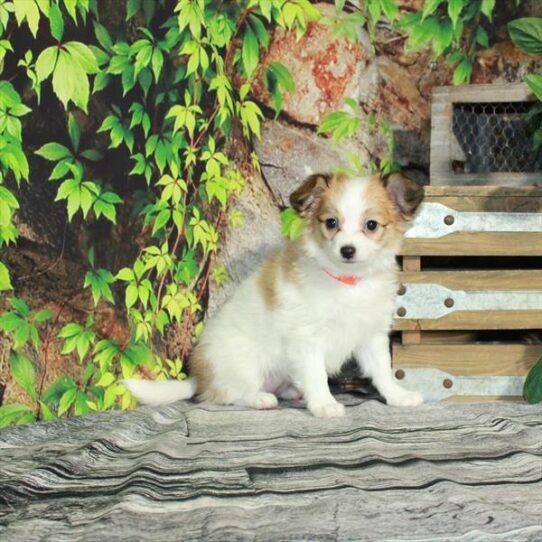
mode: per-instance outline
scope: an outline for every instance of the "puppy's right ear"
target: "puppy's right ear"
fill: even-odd
[[[328,187],[331,180],[331,176],[327,174],[313,174],[308,177],[297,190],[290,195],[290,203],[300,216],[304,217],[308,215],[326,188]]]

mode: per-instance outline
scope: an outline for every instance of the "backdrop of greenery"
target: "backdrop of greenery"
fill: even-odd
[[[258,176],[261,167],[253,145],[260,137],[263,118],[280,117],[285,93],[296,93],[295,76],[278,60],[263,60],[277,32],[292,33],[299,42],[313,25],[325,25],[335,39],[359,43],[362,29],[374,47],[379,28],[385,28],[410,50],[431,48],[435,63],[447,62],[455,85],[469,81],[483,51],[497,34],[493,18],[520,10],[519,2],[511,1],[498,13],[495,0],[357,1],[334,0],[327,7],[304,0],[0,0],[0,293],[0,331],[0,377],[7,386],[5,401],[0,400],[0,427],[115,408],[132,408],[132,398],[118,380],[138,374],[155,378],[182,378],[191,347],[202,327],[211,283],[221,286],[230,276],[217,256],[226,231],[243,227],[243,215],[234,203],[246,184]],[[364,160],[355,154],[349,167],[357,171],[395,170],[393,129],[385,117],[361,110],[358,101],[345,95],[343,108],[325,113],[317,132],[334,140],[352,137],[362,129],[383,141],[382,151]],[[509,25],[514,42],[530,54],[540,54],[541,19],[527,18]],[[283,235],[298,236],[303,224],[290,209],[283,209]],[[542,76],[531,74],[526,81],[542,99]],[[534,137],[537,145],[542,139],[540,128]]]

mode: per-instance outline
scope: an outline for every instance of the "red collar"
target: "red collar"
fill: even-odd
[[[362,275],[338,275],[326,270],[322,268],[322,271],[334,279],[342,283],[350,286],[354,286],[358,284],[362,279]]]

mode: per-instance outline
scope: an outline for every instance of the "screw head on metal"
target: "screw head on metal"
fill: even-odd
[[[448,389],[452,388],[453,384],[452,380],[447,378],[443,380],[443,384],[444,388]]]
[[[454,224],[455,220],[453,216],[451,215],[446,215],[444,218],[444,223],[449,226]]]
[[[403,307],[399,307],[396,312],[396,313],[399,317],[403,317],[405,316],[407,312],[405,308]]]
[[[405,294],[406,292],[406,288],[402,283],[399,287],[398,292],[397,290],[397,295],[401,296]]]
[[[400,380],[404,379],[405,375],[405,374],[404,370],[400,369],[395,372],[395,377],[399,380]]]
[[[448,308],[449,308],[453,307],[455,303],[453,299],[451,298],[446,298],[444,301],[444,305]]]

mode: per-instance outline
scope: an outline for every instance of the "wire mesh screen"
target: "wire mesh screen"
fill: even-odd
[[[458,147],[453,149],[452,168],[455,173],[523,172],[532,173],[542,171],[542,147],[537,150],[533,150],[533,138],[529,128],[527,114],[533,102],[499,102],[497,103],[454,103],[453,108],[453,133]]]

